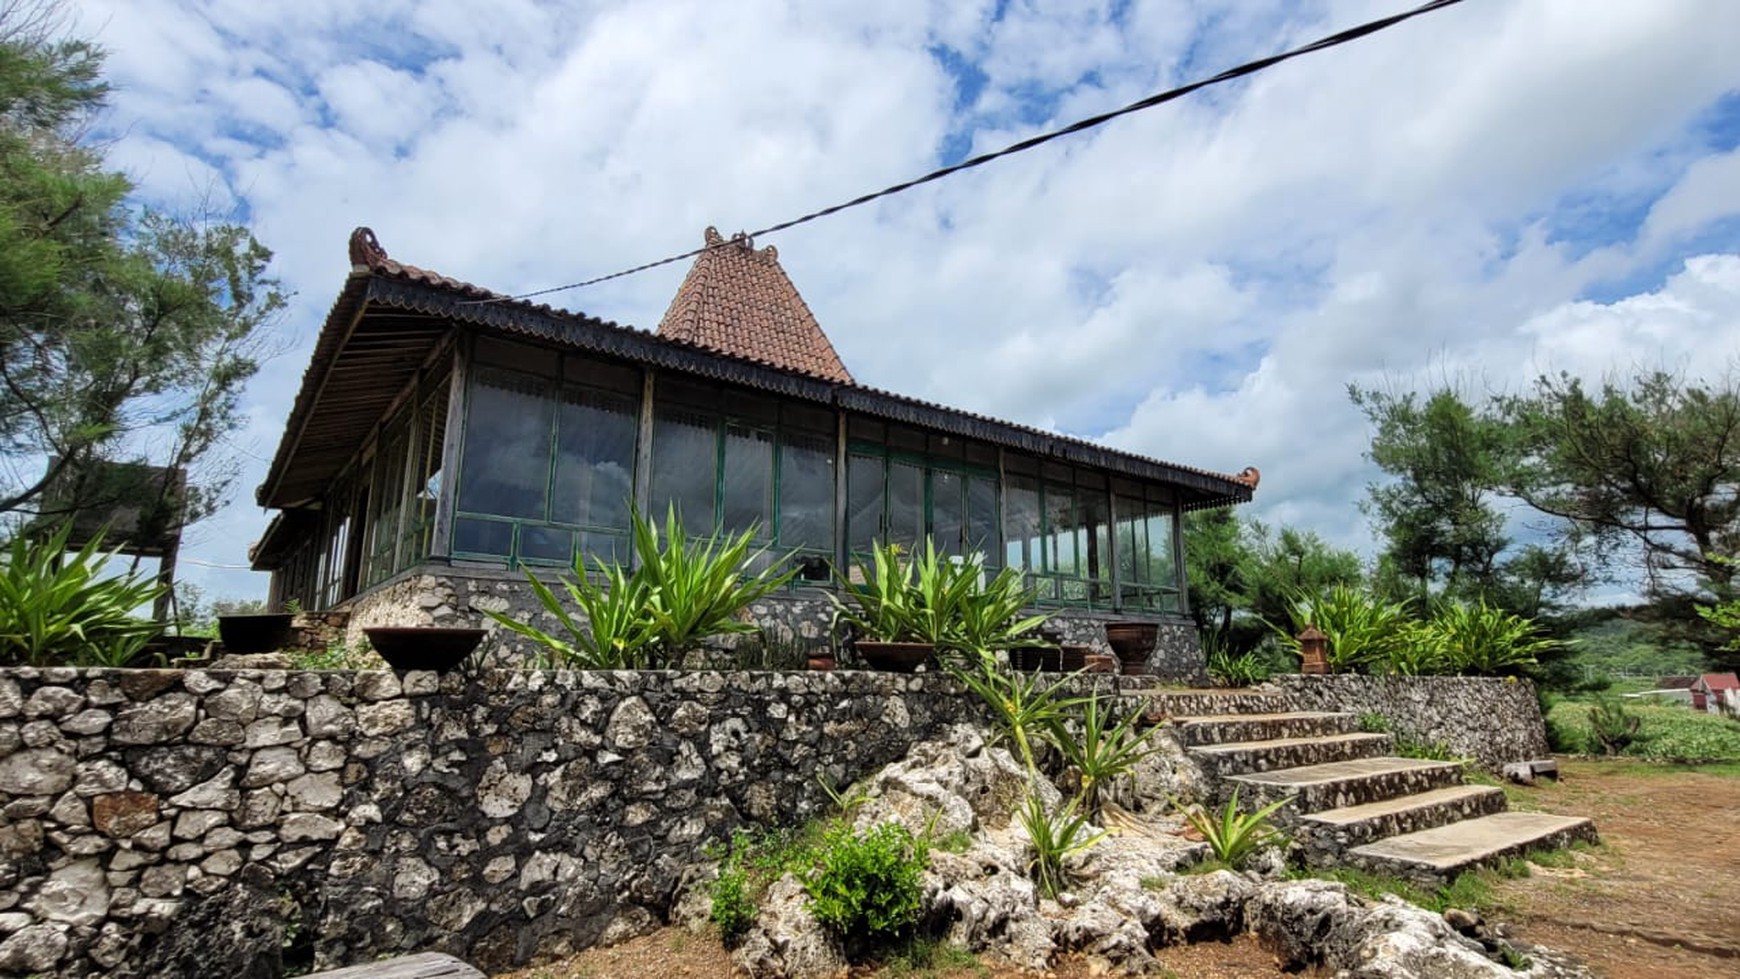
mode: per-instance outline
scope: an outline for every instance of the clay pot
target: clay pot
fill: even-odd
[[[374,650],[395,670],[421,670],[444,672],[457,668],[478,645],[486,632],[479,628],[439,627],[370,627],[363,630]]]
[[[812,671],[823,672],[832,671],[837,667],[836,657],[831,653],[817,654],[809,656],[807,660],[807,670]]]
[[[1116,622],[1105,625],[1107,641],[1120,662],[1122,672],[1131,675],[1143,675],[1147,673],[1147,661],[1156,646],[1158,635],[1158,624],[1149,622]]]
[[[235,655],[250,655],[277,651],[289,644],[292,630],[292,615],[288,613],[220,616],[218,621],[219,633],[227,653]]]
[[[854,645],[858,654],[872,669],[884,671],[909,673],[928,662],[934,654],[934,647],[927,643],[887,642],[860,641]]]

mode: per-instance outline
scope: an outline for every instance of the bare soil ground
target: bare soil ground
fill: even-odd
[[[1604,844],[1599,850],[1576,853],[1565,868],[1536,867],[1530,877],[1500,883],[1495,893],[1503,908],[1489,916],[1514,923],[1513,933],[1522,940],[1569,952],[1609,979],[1705,979],[1717,976],[1740,976],[1740,781],[1740,764],[1683,768],[1621,760],[1561,760],[1562,780],[1511,792],[1512,806],[1593,817]]]
[[[562,962],[515,971],[497,979],[712,979],[732,976],[730,956],[713,935],[695,936],[680,928],[672,927],[609,949],[592,949]],[[1290,975],[1279,970],[1273,956],[1263,950],[1253,937],[1246,936],[1229,943],[1204,943],[1161,950],[1156,956],[1170,975],[1181,979],[1270,979]],[[864,966],[853,969],[849,979],[1033,979],[1088,979],[1106,974],[1081,958],[1069,957],[1042,974],[997,965],[991,962],[942,965],[915,969],[903,963],[887,967]]]
[[[1512,807],[1592,816],[1603,839],[1602,848],[1571,853],[1562,866],[1536,867],[1529,877],[1497,882],[1493,893],[1498,906],[1487,917],[1509,924],[1512,936],[1572,954],[1607,979],[1700,979],[1740,975],[1740,765],[1681,768],[1625,760],[1603,761],[1561,759],[1562,780],[1511,791]],[[593,949],[563,962],[519,970],[498,979],[710,979],[732,975],[729,956],[716,939],[670,928],[610,949]],[[1284,975],[1273,958],[1248,936],[1231,943],[1209,943],[1162,950],[1156,957],[1177,979],[1273,979]],[[895,979],[907,975],[949,979],[1029,979],[1038,974],[984,963],[913,970],[903,966],[854,969],[851,979]],[[1071,957],[1044,974],[1049,979],[1084,979],[1101,974],[1089,962]]]

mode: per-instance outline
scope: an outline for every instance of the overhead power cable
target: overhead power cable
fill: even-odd
[[[862,196],[748,233],[751,240],[788,229],[906,191],[991,162],[1035,148],[1062,137],[1092,129],[1113,120],[1175,100],[1205,88],[1255,74],[1277,64],[1363,38],[1416,18],[1460,3],[1464,0],[1432,0],[1417,7],[1332,34],[1303,46],[1227,69],[1213,76],[1149,96],[1111,111],[1085,118],[1061,128],[1049,131]],[[709,245],[608,274],[572,283],[494,299],[472,301],[484,303],[526,299],[591,286],[696,257],[719,245]]]

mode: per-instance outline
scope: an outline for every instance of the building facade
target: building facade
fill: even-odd
[[[1020,567],[1066,638],[1102,643],[1101,622],[1140,618],[1168,626],[1155,665],[1174,675],[1200,674],[1202,656],[1188,627],[1180,519],[1186,510],[1247,502],[1256,484],[1256,470],[1229,476],[1167,463],[869,388],[856,383],[779,264],[776,251],[712,231],[655,334],[516,300],[391,259],[366,228],[351,238],[352,270],[325,324],[258,502],[278,512],[251,554],[255,568],[272,572],[272,602],[351,611],[353,625],[479,623],[484,609],[531,612],[522,569],[568,570],[576,559],[630,561],[629,518],[634,507],[658,516],[675,504],[691,534],[754,528],[769,558],[794,561],[800,572],[788,595],[757,610],[772,638],[811,647],[828,642],[824,588],[874,541],[918,542],[928,535],[949,554],[983,553],[989,567]]]

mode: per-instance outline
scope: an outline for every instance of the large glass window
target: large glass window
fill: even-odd
[[[1114,543],[1107,483],[1103,473],[1047,463],[1042,466],[1030,459],[1011,458],[1005,494],[1006,560],[1013,566],[1024,567],[1041,601],[1090,608],[1114,607],[1113,570]]]
[[[1135,486],[1120,486],[1115,496],[1120,602],[1123,607],[1173,612],[1179,611],[1179,576],[1174,545],[1175,506],[1164,493]]]
[[[751,392],[703,384],[686,378],[661,379],[655,385],[656,398],[651,497],[655,512],[661,515],[672,501],[680,507],[685,529],[697,536],[720,530],[738,533],[755,527],[757,540],[778,554],[792,549],[832,556],[834,545],[835,505],[835,443],[833,413],[804,405],[783,403]]]
[[[568,564],[577,556],[611,556],[626,552],[638,425],[638,377],[633,372],[578,356],[561,357],[493,343],[479,346],[478,360],[470,374],[452,548],[457,559],[488,557],[531,563]],[[440,489],[439,461],[426,466],[414,490],[432,504]]]
[[[988,566],[1000,566],[1003,558],[998,532],[997,478],[994,468],[979,466],[981,462],[995,463],[995,450],[962,440],[855,418],[849,425],[851,451],[848,474],[848,546],[854,553],[866,553],[873,541],[888,540],[908,546],[919,544],[928,534],[941,552],[954,556],[983,552]]]

